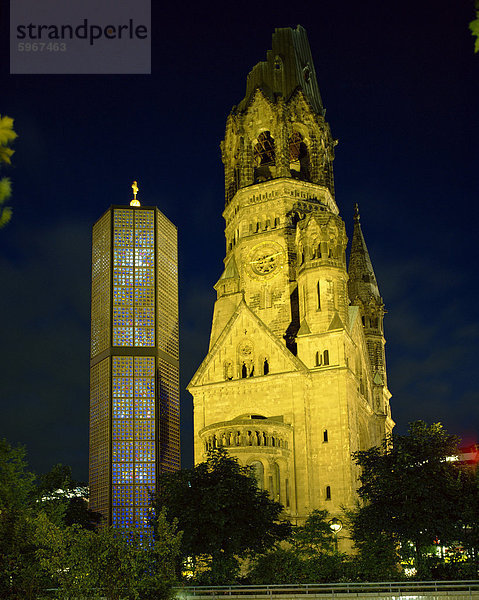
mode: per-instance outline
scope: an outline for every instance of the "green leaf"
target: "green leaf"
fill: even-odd
[[[11,164],[11,157],[14,153],[15,152],[11,149],[5,146],[0,146],[0,162],[3,162],[7,164]]]
[[[474,49],[476,53],[479,52],[479,12],[475,14],[478,17],[469,24],[469,28],[472,33],[472,35],[476,37],[475,44],[475,49]]]
[[[0,204],[1,204],[11,196],[11,183],[10,179],[5,177],[5,178],[0,179]]]
[[[14,122],[12,118],[7,116],[0,116],[0,145],[4,145],[8,144],[12,142],[16,139],[17,135],[13,128],[13,122]]]

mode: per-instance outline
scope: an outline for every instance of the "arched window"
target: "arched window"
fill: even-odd
[[[325,365],[329,365],[329,352],[328,350],[324,350],[323,357],[323,364]]]
[[[245,363],[243,361],[241,369],[241,376],[242,378],[246,378],[248,376],[247,372],[247,368]]]
[[[307,147],[303,140],[303,136],[298,132],[293,132],[293,133],[289,140],[290,166],[290,170],[292,177],[298,178],[304,180],[308,180],[310,176],[310,166],[309,155]]]
[[[259,134],[257,143],[255,145],[253,151],[255,168],[254,169],[254,183],[265,181],[271,179],[275,174],[275,164],[276,166],[274,140],[271,136],[270,132],[266,131]]]
[[[264,468],[263,464],[259,461],[255,461],[251,463],[251,467],[253,467],[253,470],[254,476],[256,480],[258,488],[262,490],[264,489]]]
[[[258,137],[258,141],[254,148],[254,153],[255,164],[258,166],[266,166],[275,165],[275,154],[274,141],[269,131],[261,133]]]
[[[266,375],[269,373],[269,363],[267,359],[265,357],[263,365],[263,374]]]
[[[316,351],[315,358],[315,365],[317,366],[321,366],[322,362],[322,356],[321,356],[319,351]]]
[[[323,432],[323,442],[327,443],[328,441],[328,431],[326,428]]]
[[[330,486],[326,486],[326,500],[331,500],[331,490]]]
[[[271,474],[269,478],[269,482],[270,494],[273,499],[280,502],[280,470],[278,464],[274,463],[271,469]]]

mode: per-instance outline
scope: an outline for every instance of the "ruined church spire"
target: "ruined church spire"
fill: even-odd
[[[266,96],[272,100],[280,95],[286,102],[298,88],[302,90],[311,106],[316,113],[324,116],[325,112],[323,107],[310,48],[306,32],[306,30],[299,24],[296,29],[286,28],[276,28],[272,38],[272,48],[267,53],[267,59],[255,65],[248,76],[245,97],[238,106],[239,111],[243,110],[249,102],[256,89],[260,88]]]

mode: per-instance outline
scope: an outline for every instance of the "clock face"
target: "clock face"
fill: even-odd
[[[284,252],[281,246],[275,242],[265,242],[254,247],[250,254],[248,262],[251,274],[262,277],[275,275],[280,270],[283,265],[284,257]]]

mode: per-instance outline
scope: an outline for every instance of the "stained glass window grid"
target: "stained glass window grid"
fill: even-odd
[[[129,485],[121,485],[123,495],[127,494],[125,488],[133,488],[131,477],[131,470],[133,466],[134,481],[153,486],[155,482],[155,454],[156,450],[154,436],[156,422],[152,419],[143,419],[138,421],[131,419],[126,421],[129,432],[134,426],[134,432],[145,432],[153,439],[145,440],[138,440],[134,434],[133,438],[135,450],[133,460],[122,464],[116,461],[128,461],[133,443],[120,440],[113,443],[114,467],[113,477],[117,484],[120,480],[124,484],[129,480]],[[141,412],[146,409],[154,411],[155,397],[155,357],[113,357],[113,373],[117,375],[126,373],[130,376],[114,377],[116,385],[116,394],[130,393],[130,390],[134,390],[138,396],[135,400],[139,403]],[[149,499],[147,489],[144,489],[140,498],[141,506],[136,500],[132,505],[134,509],[133,522],[141,527],[142,514],[137,514],[138,507],[143,506],[148,511]],[[126,428],[119,423],[120,419],[114,419],[114,432]],[[120,397],[114,399],[114,402],[134,401],[132,399]],[[114,505],[124,501],[117,498]],[[121,526],[123,521],[117,519],[116,523]],[[145,484],[134,487],[146,488]],[[132,500],[130,495],[125,502]],[[126,388],[126,392],[121,390],[122,386]]]
[[[135,425],[134,436],[136,440],[155,440],[155,421],[152,419],[135,419]]]
[[[134,485],[134,499],[135,505],[140,506],[150,506],[150,496],[153,491],[153,487],[145,485]]]
[[[135,502],[135,489],[133,485],[113,485],[113,506],[134,506]]]
[[[133,463],[113,463],[112,474],[112,479],[113,483],[122,484],[133,483],[134,465]]]
[[[134,523],[134,515],[132,507],[114,507],[112,513],[113,520],[113,524],[122,527],[131,527]]]
[[[114,440],[112,443],[112,458],[113,462],[117,463],[124,462],[131,463],[133,460],[134,453],[133,451],[135,447],[135,454],[137,453],[136,446],[133,441],[120,441]]]
[[[147,346],[151,347],[155,345],[155,322],[154,307],[155,303],[154,272],[154,211],[128,211],[116,209],[115,214],[115,234],[126,228],[122,235],[118,234],[115,239],[118,243],[114,250],[115,273],[114,278],[114,306],[151,307],[152,311],[147,318],[143,315],[137,324],[133,313],[115,314],[113,341],[113,345],[124,346]],[[119,284],[128,284],[132,283],[130,270],[123,267],[123,265],[135,265],[137,288]],[[119,245],[129,243],[132,236],[126,236],[126,230],[133,232],[135,241],[135,248],[123,248]],[[135,327],[143,327],[135,335]],[[129,320],[133,315],[133,323]]]
[[[132,419],[128,419],[114,418],[112,424],[112,440],[134,440],[135,434],[134,423]]]
[[[134,450],[135,462],[154,462],[155,458],[155,445],[154,441],[141,441],[135,440],[134,445]]]

